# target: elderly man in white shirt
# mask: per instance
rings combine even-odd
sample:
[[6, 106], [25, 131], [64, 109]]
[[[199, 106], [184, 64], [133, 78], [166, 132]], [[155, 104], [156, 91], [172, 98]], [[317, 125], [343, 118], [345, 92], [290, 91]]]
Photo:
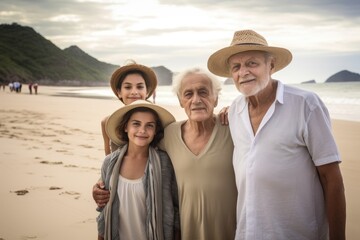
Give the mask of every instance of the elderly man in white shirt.
[[268, 46], [264, 37], [250, 29], [235, 32], [231, 45], [212, 54], [207, 62], [209, 70], [219, 76], [232, 77], [237, 88], [242, 94], [234, 100], [229, 109], [229, 123], [234, 145], [233, 163], [238, 191], [236, 239], [272, 239], [277, 240], [300, 239], [345, 239], [346, 208], [343, 182], [338, 163], [341, 162], [335, 141], [331, 131], [331, 125], [327, 108], [316, 94], [285, 85], [270, 77], [273, 73], [285, 67], [291, 62], [292, 55], [288, 49]]

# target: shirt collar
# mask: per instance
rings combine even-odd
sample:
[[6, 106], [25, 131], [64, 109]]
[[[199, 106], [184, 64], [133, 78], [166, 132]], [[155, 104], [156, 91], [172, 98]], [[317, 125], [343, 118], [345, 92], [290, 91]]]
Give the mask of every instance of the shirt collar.
[[277, 86], [276, 99], [275, 100], [279, 102], [281, 104], [285, 103], [284, 102], [284, 85], [281, 81], [275, 80], [278, 83]]

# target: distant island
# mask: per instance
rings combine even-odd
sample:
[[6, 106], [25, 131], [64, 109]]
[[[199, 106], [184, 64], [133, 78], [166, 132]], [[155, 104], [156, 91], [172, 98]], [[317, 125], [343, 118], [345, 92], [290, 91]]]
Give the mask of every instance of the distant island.
[[[342, 82], [359, 82], [360, 80], [360, 74], [348, 71], [349, 70], [343, 70], [331, 76], [327, 79], [326, 78], [325, 83]], [[306, 81], [302, 82], [302, 84], [315, 83], [317, 82], [314, 80], [308, 80], [310, 81]]]
[[[71, 46], [63, 50], [58, 47], [50, 41], [46, 39], [32, 28], [27, 26], [22, 26], [16, 23], [10, 24], [0, 24], [0, 84], [7, 84], [10, 82], [18, 81], [24, 83], [36, 82], [43, 85], [80, 86], [97, 86], [108, 85], [113, 71], [120, 66], [100, 61], [86, 53], [77, 46]], [[360, 81], [360, 74], [344, 70], [329, 77], [325, 82], [349, 82]], [[174, 73], [170, 70], [163, 66], [152, 67], [158, 78], [158, 85], [171, 85]], [[224, 84], [234, 84], [232, 79], [226, 79]], [[302, 83], [317, 83], [314, 79]]]
[[300, 82], [303, 84], [311, 84], [316, 83], [316, 80], [307, 80], [309, 81]]
[[360, 74], [348, 71], [349, 70], [343, 70], [331, 76], [325, 81], [326, 83], [335, 82], [359, 82], [360, 80]]

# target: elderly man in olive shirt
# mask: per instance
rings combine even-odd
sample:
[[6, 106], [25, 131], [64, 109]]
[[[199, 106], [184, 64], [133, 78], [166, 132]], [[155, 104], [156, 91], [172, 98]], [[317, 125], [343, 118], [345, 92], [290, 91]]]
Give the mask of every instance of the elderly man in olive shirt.
[[[173, 164], [178, 186], [181, 233], [181, 238], [187, 240], [193, 239], [200, 240], [220, 240], [234, 239], [236, 227], [236, 205], [237, 193], [233, 168], [232, 164], [233, 144], [228, 126], [222, 125], [218, 117], [214, 115], [214, 109], [217, 105], [221, 85], [219, 81], [211, 75], [200, 69], [194, 68], [179, 74], [174, 81], [174, 89], [181, 105], [189, 119], [171, 124], [165, 130], [165, 136], [161, 146], [168, 152]], [[99, 189], [98, 184], [93, 187], [93, 196], [99, 206], [103, 206], [108, 200], [108, 191]]]

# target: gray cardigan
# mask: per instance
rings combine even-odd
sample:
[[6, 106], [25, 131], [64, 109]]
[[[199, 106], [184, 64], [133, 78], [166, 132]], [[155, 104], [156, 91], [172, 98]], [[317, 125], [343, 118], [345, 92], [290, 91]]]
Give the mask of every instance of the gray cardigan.
[[[163, 221], [163, 233], [165, 240], [173, 240], [175, 236], [176, 232], [180, 232], [180, 224], [178, 202], [178, 190], [174, 170], [170, 159], [166, 152], [156, 149], [156, 151], [159, 156], [161, 164], [162, 184]], [[107, 156], [106, 157], [103, 163], [101, 171], [101, 177], [105, 184], [105, 188], [109, 190], [110, 179], [112, 171], [120, 155], [121, 147]], [[111, 216], [112, 222], [111, 224], [112, 228], [112, 239], [120, 239], [118, 231], [119, 221], [118, 208], [119, 210], [119, 199], [116, 193], [112, 206]], [[98, 233], [100, 236], [104, 236], [105, 227], [104, 208], [96, 208], [100, 213], [97, 219], [98, 229]], [[149, 183], [144, 180], [144, 188]], [[148, 174], [147, 169], [144, 174]], [[144, 179], [149, 179], [145, 177]]]

